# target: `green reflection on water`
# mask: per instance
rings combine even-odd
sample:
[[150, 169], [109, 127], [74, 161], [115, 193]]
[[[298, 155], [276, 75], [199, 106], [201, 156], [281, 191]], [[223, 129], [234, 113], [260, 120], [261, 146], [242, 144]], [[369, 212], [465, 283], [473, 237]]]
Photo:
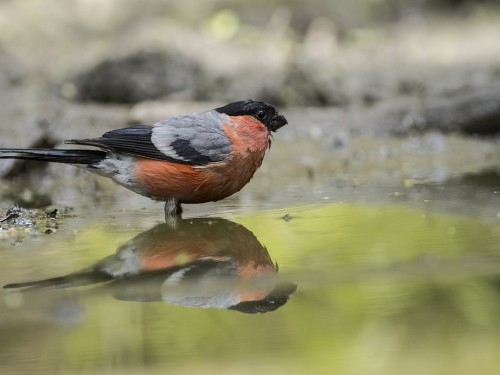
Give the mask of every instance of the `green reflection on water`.
[[[272, 313], [261, 315], [247, 315], [232, 311], [182, 308], [164, 303], [143, 303], [118, 301], [105, 294], [86, 294], [78, 300], [84, 314], [80, 324], [62, 329], [48, 325], [22, 340], [5, 339], [5, 334], [2, 346], [13, 343], [17, 358], [16, 370], [33, 362], [42, 363], [47, 373], [132, 373], [172, 371], [176, 373], [206, 372], [251, 373], [258, 371], [285, 373], [400, 374], [443, 374], [497, 373], [500, 369], [498, 354], [500, 348], [499, 257], [500, 231], [498, 223], [415, 210], [404, 206], [362, 206], [340, 204], [310, 207], [292, 207], [284, 210], [234, 218], [254, 233], [280, 265], [280, 275], [298, 284], [298, 290], [287, 305]], [[110, 235], [110, 229], [95, 226], [79, 236], [87, 250], [81, 266], [85, 266], [114, 251], [117, 246], [138, 233]], [[34, 323], [26, 320], [20, 330], [32, 330]], [[54, 299], [58, 291], [47, 291], [48, 300]], [[0, 354], [3, 364], [10, 359]], [[292, 220], [281, 219], [287, 213]]]

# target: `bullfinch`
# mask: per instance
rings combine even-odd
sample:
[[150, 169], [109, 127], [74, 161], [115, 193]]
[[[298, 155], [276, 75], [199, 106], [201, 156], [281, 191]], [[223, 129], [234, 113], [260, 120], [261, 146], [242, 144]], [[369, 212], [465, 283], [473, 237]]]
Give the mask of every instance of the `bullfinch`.
[[110, 178], [119, 184], [141, 195], [160, 201], [165, 201], [165, 217], [176, 217], [182, 215], [181, 203], [201, 203], [221, 200], [237, 192], [248, 183], [262, 162], [266, 151], [270, 146], [271, 134], [288, 123], [286, 118], [273, 106], [260, 101], [247, 100], [234, 102], [212, 110], [168, 118], [151, 125], [139, 125], [107, 132], [102, 137], [91, 139], [69, 140], [65, 143], [97, 147], [99, 149], [46, 149], [0, 148], [0, 158], [4, 158], [64, 163], [81, 166], [94, 173]]
[[108, 291], [116, 298], [123, 300], [144, 301], [162, 301], [186, 307], [213, 308], [222, 308], [252, 313], [273, 311], [286, 303], [291, 295], [296, 289], [296, 285], [289, 282], [278, 282], [277, 277], [278, 267], [272, 260], [267, 250], [250, 231], [243, 226], [227, 220], [215, 218], [180, 219], [175, 230], [169, 224], [161, 224], [135, 237], [120, 247], [115, 254], [107, 257], [92, 266], [69, 275], [42, 280], [5, 285], [4, 288], [23, 288], [27, 291], [43, 288], [66, 288], [107, 282], [104, 287]]

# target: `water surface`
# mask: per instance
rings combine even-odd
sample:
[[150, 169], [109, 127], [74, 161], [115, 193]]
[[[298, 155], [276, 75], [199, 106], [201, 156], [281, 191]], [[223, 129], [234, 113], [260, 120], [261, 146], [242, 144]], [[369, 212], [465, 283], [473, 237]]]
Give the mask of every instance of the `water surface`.
[[[161, 207], [157, 205], [141, 210], [89, 213], [65, 219], [56, 233], [25, 236], [20, 241], [4, 238], [0, 244], [0, 280], [3, 285], [66, 275], [126, 254], [142, 253], [142, 264], [133, 257], [119, 264], [142, 275], [147, 266], [153, 273], [123, 281], [116, 266], [117, 279], [85, 278], [53, 287], [54, 283], [30, 290], [5, 289], [0, 306], [0, 361], [4, 373], [74, 374], [131, 373], [253, 373], [261, 371], [276, 373], [358, 374], [363, 373], [387, 374], [404, 372], [411, 374], [469, 373], [496, 374], [500, 368], [497, 354], [500, 347], [498, 316], [500, 309], [500, 228], [494, 203], [497, 196], [491, 188], [466, 195], [467, 187], [432, 186], [425, 190], [365, 189], [337, 189], [339, 199], [319, 194], [307, 200], [259, 205], [248, 202], [241, 207], [233, 201], [220, 204], [212, 215], [189, 208], [184, 224], [174, 229], [160, 222]], [[255, 313], [227, 308], [244, 300], [264, 299], [274, 290], [282, 294], [270, 302], [273, 308]], [[170, 290], [164, 279], [191, 273], [191, 282]], [[383, 198], [376, 202], [369, 200], [374, 194]], [[142, 248], [155, 249], [145, 257]], [[483, 195], [490, 198], [490, 205], [480, 199]], [[188, 264], [190, 271], [179, 271]]]

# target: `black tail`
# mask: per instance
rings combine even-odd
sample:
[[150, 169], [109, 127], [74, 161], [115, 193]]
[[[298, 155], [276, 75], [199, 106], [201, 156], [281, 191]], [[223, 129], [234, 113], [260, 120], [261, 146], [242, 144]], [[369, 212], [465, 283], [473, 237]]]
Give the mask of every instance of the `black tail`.
[[104, 151], [94, 150], [73, 150], [51, 149], [37, 149], [5, 148], [0, 148], [0, 159], [9, 159], [30, 160], [51, 162], [73, 164], [86, 164], [90, 166], [99, 162], [104, 158], [106, 154]]
[[57, 277], [41, 280], [30, 281], [24, 282], [7, 284], [2, 287], [5, 289], [14, 289], [21, 288], [24, 290], [28, 290], [48, 288], [64, 288], [88, 285], [109, 281], [113, 279], [112, 276], [104, 272], [100, 272], [92, 269], [88, 269], [75, 273], [64, 276]]

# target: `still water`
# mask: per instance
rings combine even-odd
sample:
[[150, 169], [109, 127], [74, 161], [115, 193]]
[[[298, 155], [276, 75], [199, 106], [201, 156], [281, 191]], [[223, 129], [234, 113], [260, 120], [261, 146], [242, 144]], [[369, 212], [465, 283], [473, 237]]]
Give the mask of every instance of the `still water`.
[[0, 283], [5, 286], [0, 304], [0, 366], [2, 374], [156, 374], [164, 373], [251, 374], [262, 372], [277, 374], [500, 374], [500, 235], [498, 194], [490, 189], [484, 192], [492, 199], [479, 211], [477, 195], [447, 196], [446, 189], [408, 197], [390, 190], [368, 194], [387, 197], [375, 204], [351, 189], [340, 200], [326, 196], [300, 203], [294, 202], [242, 209], [230, 202], [220, 204], [216, 214], [199, 214], [193, 209], [175, 226], [160, 222], [161, 206], [140, 210], [90, 213], [66, 218], [55, 233], [0, 239]]

